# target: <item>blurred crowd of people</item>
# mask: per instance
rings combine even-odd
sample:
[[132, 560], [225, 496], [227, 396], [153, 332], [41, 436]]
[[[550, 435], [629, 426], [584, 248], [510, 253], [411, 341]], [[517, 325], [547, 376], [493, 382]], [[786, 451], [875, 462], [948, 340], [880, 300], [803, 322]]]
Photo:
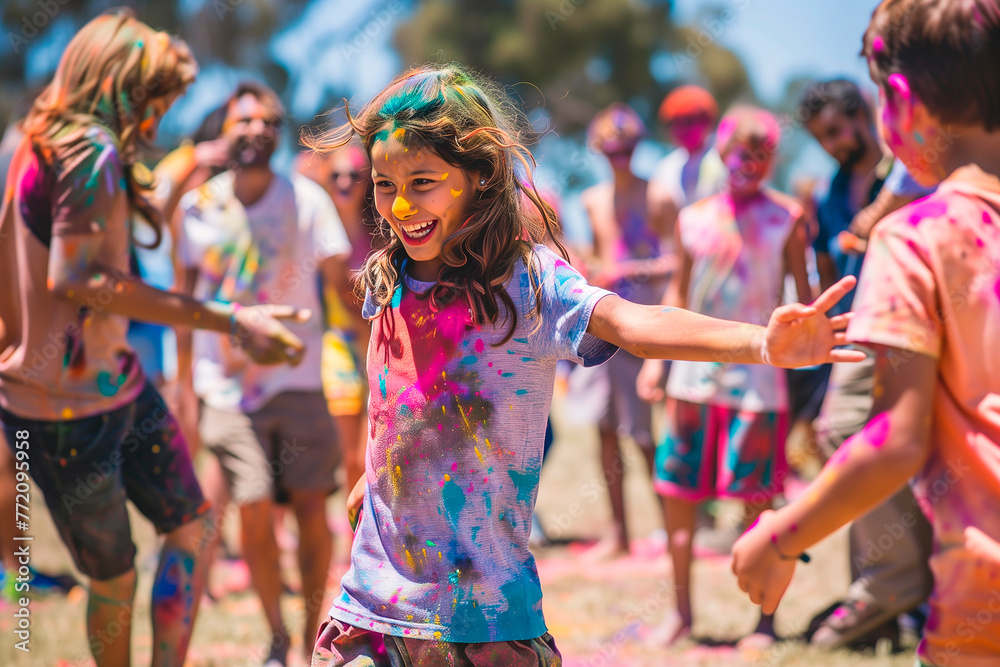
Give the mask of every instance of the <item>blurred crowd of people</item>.
[[[274, 168], [272, 160], [286, 115], [277, 93], [259, 82], [240, 83], [193, 134], [148, 170], [133, 157], [141, 144], [154, 142], [158, 120], [195, 74], [187, 49], [125, 14], [98, 18], [73, 40], [51, 84], [18, 108], [0, 143], [0, 175], [6, 183], [4, 230], [22, 223], [30, 233], [0, 253], [18, 252], [22, 296], [9, 294], [11, 263], [1, 269], [0, 350], [18, 343], [25, 352], [3, 360], [0, 413], [9, 434], [30, 431], [37, 447], [64, 428], [134, 441], [120, 479], [106, 474], [84, 495], [65, 481], [88, 476], [96, 462], [83, 450], [50, 451], [54, 472], [31, 471], [75, 564], [91, 580], [88, 628], [92, 635], [135, 592], [134, 553], [122, 498], [129, 497], [166, 537], [154, 587], [154, 652], [168, 663], [184, 654], [202, 592], [191, 552], [206, 546], [222, 571], [205, 593], [210, 599], [253, 586], [272, 633], [263, 664], [287, 665], [292, 641], [281, 611], [281, 550], [295, 551], [306, 613], [301, 640], [308, 656], [323, 619], [334, 540], [326, 500], [336, 489], [352, 490], [365, 475], [369, 380], [380, 382], [380, 371], [367, 361], [370, 332], [354, 279], [368, 256], [391, 238], [373, 205], [373, 171], [365, 146], [355, 140], [326, 155], [302, 150], [288, 174]], [[632, 172], [632, 154], [651, 130], [636, 111], [620, 102], [598, 112], [587, 130], [587, 146], [608, 160], [612, 177], [580, 195], [592, 232], [591, 244], [569, 244], [574, 266], [590, 283], [636, 303], [765, 326], [779, 305], [812, 300], [844, 276], [860, 277], [871, 235], [885, 217], [934, 190], [918, 184], [882, 140], [874, 107], [855, 82], [836, 78], [808, 87], [791, 122], [757, 106], [737, 105], [722, 111], [709, 91], [693, 84], [676, 87], [662, 100], [656, 119], [672, 148], [646, 181]], [[735, 539], [867, 426], [877, 393], [875, 359], [792, 370], [726, 360], [664, 362], [620, 351], [604, 365], [569, 370], [566, 408], [594, 423], [613, 521], [581, 558], [604, 560], [628, 556], [631, 545], [623, 485], [625, 440], [633, 442], [660, 501], [677, 604], [649, 638], [664, 647], [690, 636], [694, 620], [692, 561], [697, 538], [727, 553]], [[934, 582], [930, 568], [932, 530], [907, 487], [852, 524], [850, 535], [851, 588], [810, 625], [810, 642], [825, 649], [899, 641], [901, 624], [921, 630]], [[768, 185], [786, 130], [799, 123], [838, 164], [828, 187], [784, 194]], [[0, 547], [8, 599], [14, 597], [13, 510], [17, 446], [0, 447]], [[41, 246], [107, 262], [101, 281], [81, 280], [68, 259], [46, 275]], [[88, 96], [106, 125], [61, 117], [71, 95]], [[746, 507], [736, 530], [714, 524], [717, 499], [739, 500]], [[149, 103], [93, 80], [96, 65], [113, 69], [120, 82], [147, 90]], [[740, 644], [760, 649], [776, 639], [772, 614], [762, 613], [755, 631]], [[107, 664], [127, 664], [128, 635], [100, 647]], [[130, 258], [126, 267], [102, 255], [112, 234]], [[224, 544], [222, 526], [226, 517], [239, 517], [239, 544]], [[902, 516], [913, 517], [885, 549], [878, 538]], [[103, 322], [95, 340], [83, 353], [80, 331], [91, 321]], [[542, 548], [548, 543], [544, 516], [535, 517], [532, 544]], [[121, 49], [97, 60], [95, 40], [121, 40]], [[38, 356], [54, 329], [64, 332], [54, 355]], [[119, 320], [94, 320], [114, 295]], [[36, 582], [66, 587], [65, 580], [35, 571]], [[67, 137], [81, 138], [93, 150], [74, 153]], [[155, 310], [172, 313], [153, 325], [141, 320]], [[849, 312], [853, 290], [829, 314]], [[113, 173], [102, 169], [112, 159], [123, 160]], [[108, 172], [116, 182], [88, 182]], [[163, 292], [145, 292], [132, 277]]]

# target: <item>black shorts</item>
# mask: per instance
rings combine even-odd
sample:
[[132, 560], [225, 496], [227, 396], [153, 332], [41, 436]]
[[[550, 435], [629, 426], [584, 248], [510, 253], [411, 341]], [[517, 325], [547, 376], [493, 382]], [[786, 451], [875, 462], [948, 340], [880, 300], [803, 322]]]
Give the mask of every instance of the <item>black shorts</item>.
[[197, 480], [185, 442], [176, 423], [156, 389], [148, 381], [135, 401], [107, 413], [66, 421], [45, 421], [25, 419], [1, 410], [0, 416], [10, 448], [14, 451], [16, 441], [28, 440], [29, 474], [43, 495], [54, 522], [79, 571], [95, 580], [106, 580], [130, 571], [135, 554], [126, 507], [127, 498], [152, 522], [159, 533], [169, 533], [209, 511]]

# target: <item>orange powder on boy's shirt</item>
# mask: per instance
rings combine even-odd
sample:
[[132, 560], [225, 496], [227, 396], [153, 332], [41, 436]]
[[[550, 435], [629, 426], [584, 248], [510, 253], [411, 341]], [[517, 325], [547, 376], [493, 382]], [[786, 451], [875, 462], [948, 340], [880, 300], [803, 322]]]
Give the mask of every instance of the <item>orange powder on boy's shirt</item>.
[[936, 550], [930, 562], [935, 578], [930, 614], [918, 652], [921, 659], [932, 664], [953, 667], [995, 666], [1000, 655], [1000, 561], [987, 550], [970, 548], [966, 529], [977, 528], [994, 542], [1000, 542], [1000, 180], [972, 166], [955, 171], [932, 195], [891, 215], [875, 229], [853, 308], [856, 313], [848, 329], [848, 340], [900, 348], [896, 361], [903, 365], [917, 353], [938, 359], [939, 371], [930, 423], [932, 452], [924, 469], [914, 480], [915, 493], [934, 528]]

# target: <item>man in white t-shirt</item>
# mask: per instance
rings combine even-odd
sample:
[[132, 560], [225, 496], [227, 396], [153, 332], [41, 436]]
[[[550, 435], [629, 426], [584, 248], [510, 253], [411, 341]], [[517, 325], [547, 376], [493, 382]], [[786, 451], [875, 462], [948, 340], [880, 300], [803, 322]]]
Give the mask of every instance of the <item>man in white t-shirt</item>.
[[181, 204], [183, 237], [179, 247], [188, 292], [235, 304], [286, 303], [315, 313], [311, 320], [288, 326], [306, 343], [305, 358], [295, 369], [255, 365], [227, 339], [195, 332], [191, 343], [192, 371], [186, 386], [196, 393], [202, 404], [198, 431], [203, 444], [217, 457], [231, 498], [240, 511], [244, 556], [273, 634], [266, 666], [286, 665], [289, 637], [281, 616], [279, 552], [270, 518], [275, 497], [288, 499], [299, 526], [299, 560], [306, 611], [304, 646], [310, 650], [318, 628], [332, 546], [325, 513], [325, 498], [336, 488], [335, 473], [342, 455], [321, 389], [320, 354], [324, 323], [321, 316], [320, 281], [340, 292], [348, 288], [346, 261], [352, 249], [332, 201], [320, 186], [297, 173], [287, 177], [273, 172], [269, 165], [283, 111], [275, 93], [260, 85], [243, 83], [230, 98], [222, 134], [231, 142], [233, 167], [183, 197]]
[[670, 141], [677, 147], [657, 164], [649, 181], [648, 194], [648, 207], [651, 215], [661, 215], [672, 231], [680, 209], [701, 199], [721, 192], [725, 184], [726, 170], [710, 139], [718, 119], [718, 106], [710, 92], [698, 86], [686, 85], [675, 89], [666, 96], [659, 109], [659, 118], [666, 130]]

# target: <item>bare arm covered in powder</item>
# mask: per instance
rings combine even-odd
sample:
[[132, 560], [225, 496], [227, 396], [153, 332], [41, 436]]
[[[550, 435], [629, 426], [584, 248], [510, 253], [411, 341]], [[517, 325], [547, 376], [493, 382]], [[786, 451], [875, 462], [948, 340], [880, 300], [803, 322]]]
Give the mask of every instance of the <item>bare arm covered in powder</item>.
[[637, 356], [649, 359], [672, 359], [698, 361], [723, 361], [727, 363], [764, 363], [782, 367], [797, 367], [837, 361], [861, 361], [864, 357], [864, 352], [833, 349], [845, 343], [843, 330], [849, 321], [845, 315], [827, 318], [825, 313], [856, 285], [856, 278], [846, 277], [822, 294], [811, 306], [796, 304], [780, 307], [773, 312], [767, 327], [718, 319], [677, 308], [637, 305], [613, 295], [600, 299], [591, 316], [588, 333], [618, 346]]
[[[880, 345], [872, 345], [876, 355], [875, 382], [875, 400], [868, 425], [844, 444], [806, 491], [797, 499], [777, 512], [767, 511], [736, 544], [733, 551], [733, 567], [741, 587], [765, 613], [773, 613], [794, 572], [795, 556], [891, 496], [924, 466], [930, 451], [930, 430], [928, 424], [938, 369], [937, 359]], [[904, 354], [905, 364], [892, 363]]]

